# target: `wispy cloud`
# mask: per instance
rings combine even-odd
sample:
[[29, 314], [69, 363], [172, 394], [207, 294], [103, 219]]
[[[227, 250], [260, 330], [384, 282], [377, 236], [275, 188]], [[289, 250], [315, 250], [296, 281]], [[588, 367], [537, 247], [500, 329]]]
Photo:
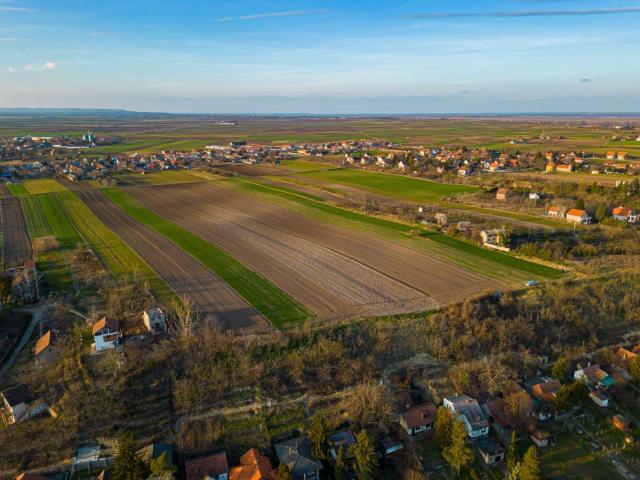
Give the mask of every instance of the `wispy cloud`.
[[24, 38], [4, 37], [0, 37], [0, 43], [14, 43], [29, 42], [30, 40], [31, 39]]
[[11, 66], [7, 68], [8, 73], [26, 72], [43, 71], [49, 71], [55, 69], [57, 65], [53, 62], [46, 62], [43, 64], [27, 64], [22, 66], [16, 67]]
[[92, 31], [94, 32], [89, 32], [88, 35], [94, 37], [99, 37], [111, 35], [110, 34], [109, 32], [101, 31]]
[[273, 12], [239, 16], [233, 16], [223, 17], [218, 20], [222, 22], [235, 21], [257, 20], [268, 18], [283, 17], [302, 16], [323, 15], [329, 13], [329, 10], [324, 9], [322, 10], [296, 10]]
[[30, 13], [34, 11], [30, 8], [22, 7], [8, 6], [4, 5], [0, 5], [0, 12], [15, 13]]
[[583, 9], [549, 10], [504, 11], [500, 12], [453, 12], [431, 13], [422, 13], [405, 15], [401, 18], [422, 19], [455, 18], [507, 18], [530, 17], [572, 16], [608, 15], [621, 14], [640, 13], [640, 7], [623, 7], [619, 8]]

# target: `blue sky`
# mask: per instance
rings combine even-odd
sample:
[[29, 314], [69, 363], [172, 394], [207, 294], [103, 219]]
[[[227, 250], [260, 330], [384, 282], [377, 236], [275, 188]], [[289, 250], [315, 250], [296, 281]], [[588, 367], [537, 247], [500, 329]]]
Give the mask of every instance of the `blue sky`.
[[249, 0], [0, 0], [0, 107], [91, 107], [178, 112], [423, 113], [593, 111], [640, 111], [640, 0], [448, 0], [399, 0], [283, 1]]

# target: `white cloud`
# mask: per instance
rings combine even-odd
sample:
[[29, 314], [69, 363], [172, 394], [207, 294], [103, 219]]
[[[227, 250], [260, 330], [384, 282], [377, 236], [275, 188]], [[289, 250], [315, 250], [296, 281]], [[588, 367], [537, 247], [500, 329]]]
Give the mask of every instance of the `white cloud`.
[[111, 34], [109, 32], [99, 31], [95, 31], [93, 32], [89, 32], [88, 35], [91, 36], [96, 37], [107, 36]]
[[255, 20], [267, 18], [282, 17], [301, 16], [318, 15], [322, 15], [330, 12], [327, 10], [293, 10], [289, 11], [285, 11], [265, 13], [248, 15], [243, 16], [229, 17], [223, 17], [218, 20], [224, 22], [228, 21], [241, 20]]
[[0, 12], [17, 13], [29, 13], [33, 12], [33, 10], [29, 8], [22, 7], [4, 6], [0, 6]]
[[7, 68], [8, 73], [26, 72], [39, 71], [49, 71], [55, 69], [57, 65], [53, 62], [46, 62], [43, 64], [27, 64], [19, 67], [15, 67], [11, 66]]
[[29, 39], [23, 38], [3, 37], [5, 38], [0, 37], [0, 43], [13, 43], [24, 42], [28, 42], [31, 40]]

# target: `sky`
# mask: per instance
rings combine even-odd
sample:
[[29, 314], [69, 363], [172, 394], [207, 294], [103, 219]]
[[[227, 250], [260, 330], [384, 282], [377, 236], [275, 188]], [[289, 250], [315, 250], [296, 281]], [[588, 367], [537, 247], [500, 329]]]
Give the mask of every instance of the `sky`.
[[143, 111], [198, 113], [432, 113], [567, 112], [640, 112], [640, 0], [333, 0], [329, 1], [199, 0], [0, 0], [0, 107], [36, 107], [113, 108]]

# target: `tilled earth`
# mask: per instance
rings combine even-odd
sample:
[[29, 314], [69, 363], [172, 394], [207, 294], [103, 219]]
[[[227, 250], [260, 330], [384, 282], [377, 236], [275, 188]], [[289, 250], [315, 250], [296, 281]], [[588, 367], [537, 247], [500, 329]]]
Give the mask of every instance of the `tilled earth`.
[[13, 197], [7, 197], [0, 200], [3, 242], [3, 260], [5, 268], [9, 267], [22, 265], [24, 262], [33, 258], [32, 246], [19, 200]]

